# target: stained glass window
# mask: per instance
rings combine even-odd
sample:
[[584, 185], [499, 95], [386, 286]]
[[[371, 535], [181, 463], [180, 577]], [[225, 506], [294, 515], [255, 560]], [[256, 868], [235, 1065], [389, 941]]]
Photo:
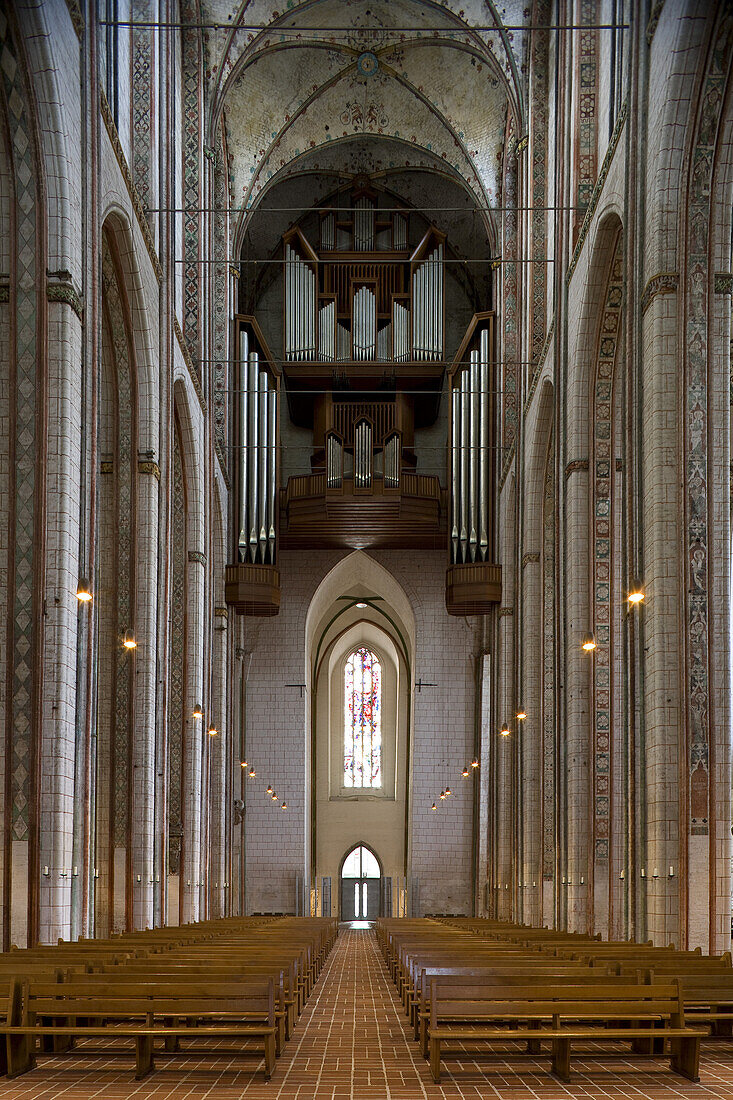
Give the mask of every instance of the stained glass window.
[[377, 788], [382, 786], [381, 767], [381, 665], [376, 655], [364, 647], [359, 647], [347, 658], [344, 674], [344, 786], [348, 788]]

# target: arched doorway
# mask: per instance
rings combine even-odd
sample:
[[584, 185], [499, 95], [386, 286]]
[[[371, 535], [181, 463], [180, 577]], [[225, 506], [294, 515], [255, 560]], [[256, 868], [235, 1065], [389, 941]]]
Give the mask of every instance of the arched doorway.
[[342, 863], [340, 880], [341, 884], [341, 919], [345, 921], [374, 919], [379, 916], [380, 906], [380, 887], [381, 869], [378, 859], [370, 849], [363, 845], [358, 845], [348, 852]]

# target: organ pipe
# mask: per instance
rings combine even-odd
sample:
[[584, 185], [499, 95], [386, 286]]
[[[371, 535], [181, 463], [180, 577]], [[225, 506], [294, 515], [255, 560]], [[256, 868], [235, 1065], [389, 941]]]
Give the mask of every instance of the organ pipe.
[[313, 359], [316, 353], [317, 319], [317, 305], [316, 301], [317, 283], [316, 274], [308, 263], [301, 258], [288, 242], [285, 248], [285, 358], [291, 361], [301, 361]]
[[368, 421], [362, 420], [356, 425], [354, 433], [354, 488], [359, 489], [367, 489], [371, 487], [372, 440], [372, 428]]
[[489, 479], [490, 461], [489, 436], [489, 396], [490, 336], [488, 328], [479, 333], [478, 347], [470, 351], [468, 364], [454, 375], [451, 398], [451, 431], [450, 484], [452, 508], [451, 523], [451, 560], [455, 564], [486, 561], [488, 552]]
[[472, 351], [470, 355], [470, 417], [469, 440], [470, 464], [469, 497], [470, 505], [469, 548], [471, 560], [475, 562], [478, 540], [478, 516], [479, 502], [478, 485], [479, 445], [480, 441], [479, 426], [479, 351]]
[[398, 435], [392, 435], [386, 442], [384, 448], [384, 485], [385, 489], [395, 489], [399, 487], [400, 439]]
[[326, 472], [328, 489], [338, 489], [342, 487], [343, 448], [340, 440], [334, 434], [329, 434], [327, 438], [326, 452], [327, 470]]
[[247, 373], [248, 369], [249, 339], [247, 331], [243, 328], [240, 332], [240, 354], [239, 377], [240, 401], [240, 437], [239, 466], [240, 505], [239, 514], [239, 551], [241, 559], [246, 560], [248, 540], [247, 523], [247, 480], [248, 472], [247, 451], [248, 429], [248, 380]]
[[261, 369], [258, 351], [250, 350], [250, 335], [244, 329], [240, 335], [240, 376], [239, 521], [239, 555], [241, 562], [274, 564], [276, 552], [277, 508], [277, 388], [266, 369]]

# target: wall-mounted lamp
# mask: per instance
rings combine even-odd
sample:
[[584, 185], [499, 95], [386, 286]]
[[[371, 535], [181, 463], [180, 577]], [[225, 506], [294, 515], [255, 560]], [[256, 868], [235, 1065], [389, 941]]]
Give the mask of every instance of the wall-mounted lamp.
[[462, 773], [461, 773], [463, 778], [468, 778], [470, 774], [468, 767], [468, 765], [464, 765], [464, 767]]
[[445, 789], [445, 796], [449, 798], [452, 794], [451, 790], [449, 786], [448, 785]]
[[202, 704], [196, 703], [193, 708], [192, 715], [194, 719], [203, 719], [203, 709]]
[[254, 767], [255, 766], [252, 766], [248, 774], [250, 779], [255, 778], [256, 776], [256, 771]]
[[594, 635], [591, 631], [583, 635], [583, 639], [581, 645], [582, 649], [587, 652], [591, 652], [596, 649], [597, 645]]
[[670, 864], [669, 871], [669, 878], [674, 877], [675, 872], [674, 871], [674, 867]]
[[527, 718], [527, 714], [526, 710], [524, 706], [520, 705], [517, 709], [516, 714], [516, 720], [522, 721]]
[[213, 725], [209, 727], [208, 731], [208, 735], [213, 737], [218, 735], [218, 731]]
[[645, 870], [644, 868], [641, 868], [641, 872], [640, 873], [642, 878], [644, 878], [646, 877]]
[[127, 630], [123, 637], [123, 645], [125, 649], [132, 650], [137, 647], [137, 643], [134, 634], [132, 630]]
[[474, 758], [471, 763], [471, 767], [475, 769], [479, 767], [479, 760], [476, 758]]
[[510, 735], [510, 731], [507, 723], [505, 722], [502, 726], [500, 732], [502, 736], [506, 737]]
[[433, 802], [433, 803], [430, 810], [435, 811], [437, 810], [437, 806], [435, 802]]
[[283, 801], [282, 806], [282, 810], [287, 810], [288, 806], [286, 801]]
[[643, 587], [639, 581], [635, 580], [631, 586], [627, 598], [628, 602], [633, 605], [641, 604], [645, 598], [645, 593]]
[[273, 792], [271, 796], [272, 801], [277, 801], [277, 795], [273, 790]]
[[442, 790], [440, 794], [440, 799], [443, 800], [445, 799], [446, 795], [446, 794], [445, 790]]
[[91, 601], [93, 597], [89, 581], [85, 578], [80, 578], [76, 590], [76, 597], [80, 603], [86, 603]]
[[269, 784], [266, 790], [266, 794], [270, 795], [271, 796], [273, 792], [272, 786], [270, 785]]

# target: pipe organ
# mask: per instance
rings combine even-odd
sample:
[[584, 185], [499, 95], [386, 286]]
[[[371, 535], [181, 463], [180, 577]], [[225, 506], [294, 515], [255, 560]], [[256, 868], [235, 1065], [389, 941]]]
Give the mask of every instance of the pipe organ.
[[260, 354], [252, 344], [250, 333], [246, 327], [240, 330], [239, 359], [239, 408], [240, 441], [239, 452], [239, 555], [240, 561], [274, 565], [276, 554], [277, 493], [277, 386], [266, 364], [260, 362]]
[[283, 239], [284, 283], [284, 358], [287, 363], [342, 363], [376, 361], [385, 363], [442, 362], [444, 358], [444, 302], [445, 236], [432, 226], [414, 250], [408, 250], [409, 215], [393, 210], [382, 216], [371, 194], [357, 195], [348, 222], [330, 210], [320, 219], [319, 250], [314, 250], [299, 227], [289, 231]]
[[[278, 550], [335, 547], [447, 548], [446, 607], [453, 614], [485, 613], [501, 596], [500, 569], [492, 563], [494, 538], [490, 490], [497, 472], [493, 456], [494, 314], [476, 313], [451, 364], [446, 361], [446, 343], [461, 339], [454, 327], [460, 309], [448, 316], [454, 325], [446, 332], [446, 268], [451, 259], [445, 235], [400, 201], [362, 182], [338, 193], [330, 206], [308, 212], [282, 236], [282, 352], [277, 367], [256, 317], [237, 317], [237, 403], [233, 423], [235, 470], [234, 565], [227, 566], [226, 600], [245, 614], [272, 615], [279, 609]], [[280, 417], [282, 421], [284, 484], [280, 490]], [[311, 432], [312, 448], [303, 446], [303, 429]], [[270, 303], [261, 322], [271, 324]], [[288, 405], [279, 407], [280, 384]], [[281, 335], [268, 329], [274, 346]], [[462, 309], [470, 316], [467, 297]]]

